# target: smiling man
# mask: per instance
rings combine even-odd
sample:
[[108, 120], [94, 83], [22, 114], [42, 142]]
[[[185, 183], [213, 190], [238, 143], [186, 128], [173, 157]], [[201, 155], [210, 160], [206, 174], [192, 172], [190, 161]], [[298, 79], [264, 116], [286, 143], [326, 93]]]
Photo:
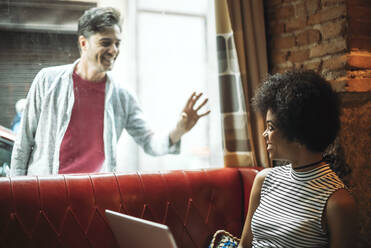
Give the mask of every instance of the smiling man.
[[119, 53], [121, 30], [120, 14], [115, 8], [94, 8], [85, 12], [78, 22], [78, 43], [81, 55], [79, 59], [72, 64], [42, 69], [34, 79], [27, 97], [27, 101], [21, 124], [21, 129], [14, 145], [11, 164], [11, 176], [22, 175], [42, 175], [76, 173], [84, 173], [107, 172], [116, 170], [116, 145], [124, 128], [148, 154], [157, 155], [180, 152], [180, 138], [193, 127], [201, 117], [207, 115], [209, 111], [198, 115], [198, 111], [206, 104], [207, 99], [195, 106], [202, 94], [193, 93], [186, 103], [181, 116], [174, 129], [168, 133], [160, 134], [155, 133], [144, 119], [142, 111], [134, 97], [113, 78], [110, 72]]

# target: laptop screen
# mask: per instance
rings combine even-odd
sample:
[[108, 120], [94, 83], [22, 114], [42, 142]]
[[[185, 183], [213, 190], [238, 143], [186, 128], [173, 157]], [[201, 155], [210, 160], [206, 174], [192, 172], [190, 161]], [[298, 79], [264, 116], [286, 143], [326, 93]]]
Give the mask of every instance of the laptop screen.
[[157, 247], [166, 248], [175, 248], [177, 247], [174, 239], [168, 227], [165, 225], [131, 216], [110, 210], [106, 210], [105, 213], [111, 228], [119, 245], [120, 248], [134, 247], [139, 248]]

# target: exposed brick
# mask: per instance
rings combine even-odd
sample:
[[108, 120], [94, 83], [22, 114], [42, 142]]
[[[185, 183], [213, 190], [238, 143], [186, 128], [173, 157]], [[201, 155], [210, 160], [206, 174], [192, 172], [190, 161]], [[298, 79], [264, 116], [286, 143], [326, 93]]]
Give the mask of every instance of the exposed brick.
[[309, 58], [309, 49], [304, 50], [292, 51], [291, 50], [288, 60], [294, 63], [301, 62], [303, 62]]
[[330, 58], [323, 60], [323, 64], [322, 69], [325, 70], [332, 70], [345, 69], [345, 68], [347, 61], [347, 57], [344, 53], [344, 55], [332, 56]]
[[347, 82], [346, 90], [349, 92], [366, 92], [371, 91], [371, 78], [362, 78], [358, 79], [352, 79]]
[[310, 15], [314, 14], [319, 8], [320, 4], [320, 0], [306, 0], [305, 3], [307, 14]]
[[273, 67], [272, 72], [272, 74], [279, 73], [283, 73], [289, 70], [291, 70], [291, 68], [289, 67], [279, 67], [275, 66], [277, 67]]
[[307, 18], [305, 17], [307, 16], [304, 16], [293, 19], [289, 19], [291, 20], [287, 22], [285, 26], [285, 31], [287, 32], [291, 32], [299, 29], [303, 29], [306, 25]]
[[371, 6], [371, 2], [370, 0], [370, 5], [369, 7], [361, 6], [349, 6], [347, 12], [349, 17], [352, 19], [352, 18], [365, 21], [370, 21]]
[[346, 80], [342, 78], [340, 79], [331, 80], [327, 79], [330, 83], [332, 88], [333, 88], [334, 91], [339, 92], [345, 92], [346, 90], [345, 88], [347, 84], [347, 80]]
[[322, 68], [322, 73], [321, 73], [325, 78], [325, 79], [330, 81], [333, 80], [339, 81], [344, 80], [346, 80], [346, 71], [344, 70], [331, 71], [327, 71]]
[[274, 13], [275, 13], [275, 9], [273, 8], [269, 8], [264, 10], [265, 13], [264, 13], [266, 17], [266, 20], [269, 22], [273, 21], [277, 21], [277, 18], [275, 18]]
[[285, 32], [285, 24], [283, 23], [279, 23], [273, 22], [271, 23], [270, 24], [269, 29], [271, 34], [281, 34]]
[[351, 7], [351, 6], [354, 7], [354, 6], [361, 7], [371, 7], [371, 1], [367, 0], [352, 0], [350, 1], [348, 0], [346, 4]]
[[349, 45], [352, 50], [366, 50], [371, 51], [371, 37], [352, 36], [351, 36], [349, 39]]
[[349, 25], [349, 30], [352, 35], [354, 34], [362, 36], [371, 37], [371, 20], [370, 22], [366, 22], [355, 20], [350, 20]]
[[337, 18], [346, 16], [346, 6], [344, 5], [340, 5], [342, 6], [331, 7], [321, 10], [315, 14], [310, 16], [309, 15], [308, 24], [311, 25], [322, 23], [327, 21], [332, 20]]
[[371, 70], [352, 70], [347, 72], [348, 76], [349, 79], [364, 78], [371, 78]]
[[304, 65], [303, 63], [295, 63], [294, 66], [295, 69], [303, 69]]
[[319, 60], [317, 61], [313, 61], [304, 63], [304, 69], [311, 70], [313, 70], [317, 72], [321, 69], [321, 63], [323, 63]]
[[287, 37], [283, 37], [277, 38], [273, 40], [273, 48], [280, 49], [286, 49], [291, 48], [295, 46], [295, 37], [293, 36], [289, 36]]
[[293, 16], [294, 14], [294, 10], [293, 6], [286, 6], [284, 7], [278, 8], [274, 13], [274, 18], [278, 20], [285, 19], [287, 19]]
[[282, 2], [282, 0], [268, 0], [264, 1], [264, 2], [268, 8], [271, 7], [276, 7], [276, 6], [281, 4]]
[[294, 5], [294, 9], [295, 17], [305, 17], [306, 15], [306, 10], [305, 6], [303, 2], [300, 2]]
[[345, 0], [321, 0], [322, 4], [322, 6], [331, 6], [345, 3]]
[[275, 66], [275, 67], [272, 68], [271, 71], [272, 74], [281, 73], [283, 72], [279, 71], [282, 69], [280, 68]]
[[344, 51], [346, 48], [346, 40], [344, 39], [339, 39], [337, 40], [333, 40], [333, 41], [318, 45], [311, 49], [310, 54], [310, 56], [311, 58], [318, 57], [329, 54], [331, 54]]
[[342, 36], [345, 30], [346, 26], [345, 19], [342, 19], [342, 20], [334, 22], [329, 22], [320, 26], [320, 29], [322, 37], [323, 40], [327, 40], [338, 36]]
[[275, 64], [279, 64], [283, 63], [287, 61], [287, 56], [288, 52], [280, 52], [279, 50], [276, 50], [272, 51], [271, 59], [274, 65]]
[[355, 52], [351, 52], [348, 58], [348, 65], [351, 67], [358, 68], [371, 69], [371, 52], [365, 52], [359, 53]]
[[308, 30], [298, 34], [298, 36], [296, 38], [297, 44], [300, 46], [316, 43], [320, 40], [320, 32], [317, 30]]

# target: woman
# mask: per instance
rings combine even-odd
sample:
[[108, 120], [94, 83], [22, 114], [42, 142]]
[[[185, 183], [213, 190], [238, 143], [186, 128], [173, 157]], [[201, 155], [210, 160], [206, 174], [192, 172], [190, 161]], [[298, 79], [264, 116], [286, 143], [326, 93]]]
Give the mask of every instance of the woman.
[[323, 159], [324, 150], [335, 140], [340, 126], [338, 97], [327, 81], [312, 71], [294, 71], [283, 74], [277, 74], [269, 77], [259, 89], [253, 100], [254, 104], [259, 111], [266, 116], [266, 129], [263, 134], [271, 160], [289, 161], [288, 165], [265, 169], [258, 173], [253, 184], [249, 207], [239, 247], [338, 247], [354, 247], [356, 229], [355, 218], [355, 202], [341, 180], [330, 167], [330, 163]]

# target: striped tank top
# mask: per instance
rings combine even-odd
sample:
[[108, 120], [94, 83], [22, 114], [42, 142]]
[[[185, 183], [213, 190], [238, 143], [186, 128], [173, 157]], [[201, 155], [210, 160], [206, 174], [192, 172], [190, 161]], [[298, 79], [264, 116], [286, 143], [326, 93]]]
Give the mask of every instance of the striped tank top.
[[322, 228], [322, 215], [327, 201], [330, 195], [337, 190], [344, 187], [343, 183], [338, 177], [330, 168], [328, 163], [309, 171], [301, 172], [295, 171], [288, 165], [273, 168], [267, 175], [261, 189], [261, 194], [260, 203], [253, 216], [251, 226], [253, 237], [252, 247], [283, 247], [287, 248], [292, 247], [328, 247], [329, 244], [328, 235]]

